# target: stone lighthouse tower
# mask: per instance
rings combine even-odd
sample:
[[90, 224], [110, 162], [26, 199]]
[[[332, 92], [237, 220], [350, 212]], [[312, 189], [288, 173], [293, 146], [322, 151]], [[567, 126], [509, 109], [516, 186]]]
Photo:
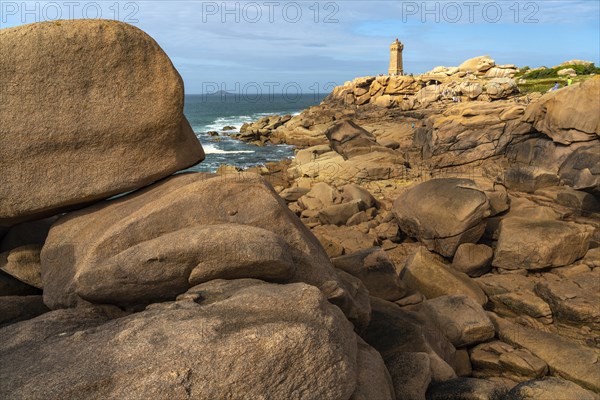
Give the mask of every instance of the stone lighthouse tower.
[[391, 44], [390, 49], [390, 61], [388, 73], [391, 76], [396, 76], [403, 75], [403, 64], [402, 53], [404, 46], [396, 37], [396, 40]]

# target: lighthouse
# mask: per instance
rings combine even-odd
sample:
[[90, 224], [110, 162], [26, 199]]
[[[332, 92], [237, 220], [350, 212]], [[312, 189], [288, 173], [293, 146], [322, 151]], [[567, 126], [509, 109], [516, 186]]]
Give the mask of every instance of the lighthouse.
[[388, 73], [391, 76], [396, 76], [403, 75], [403, 64], [402, 53], [404, 46], [396, 37], [396, 40], [391, 44], [390, 49], [390, 61]]

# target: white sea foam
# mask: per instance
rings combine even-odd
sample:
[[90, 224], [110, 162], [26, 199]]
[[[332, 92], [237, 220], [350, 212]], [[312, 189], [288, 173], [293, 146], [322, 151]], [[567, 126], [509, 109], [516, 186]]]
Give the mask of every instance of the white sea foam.
[[203, 147], [205, 154], [225, 154], [246, 153], [254, 153], [254, 151], [248, 150], [224, 150], [217, 148], [214, 144], [210, 143], [206, 144], [203, 144]]
[[[251, 115], [242, 115], [226, 117], [220, 117], [215, 120], [211, 123], [201, 127], [194, 127], [198, 131], [202, 132], [215, 131], [222, 131], [222, 128], [226, 126], [234, 126], [238, 132], [244, 123], [249, 123], [254, 122], [259, 119], [266, 116], [275, 115], [284, 115], [287, 113], [281, 112], [282, 113], [274, 112], [269, 112], [267, 113], [255, 113]], [[297, 115], [301, 112], [295, 112], [290, 114], [293, 116]]]

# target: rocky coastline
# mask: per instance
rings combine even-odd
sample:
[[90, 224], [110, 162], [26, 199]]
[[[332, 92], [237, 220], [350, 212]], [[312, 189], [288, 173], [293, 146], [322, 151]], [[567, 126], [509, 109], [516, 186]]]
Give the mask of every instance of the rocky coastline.
[[[183, 81], [159, 45], [140, 29], [115, 21], [89, 20], [41, 23], [0, 30], [0, 71], [10, 87], [0, 104], [5, 125], [0, 156], [0, 397], [6, 399], [105, 399], [110, 398], [253, 399], [452, 400], [599, 399], [600, 386], [600, 92], [599, 76], [547, 93], [520, 94], [514, 65], [498, 65], [488, 56], [474, 58], [456, 67], [439, 67], [423, 75], [361, 77], [337, 87], [322, 103], [294, 116], [270, 116], [243, 127], [236, 138], [253, 143], [286, 143], [298, 147], [294, 159], [241, 171], [225, 166], [215, 173], [173, 173], [202, 161], [204, 153], [183, 113]], [[103, 61], [90, 67], [90, 54]]]

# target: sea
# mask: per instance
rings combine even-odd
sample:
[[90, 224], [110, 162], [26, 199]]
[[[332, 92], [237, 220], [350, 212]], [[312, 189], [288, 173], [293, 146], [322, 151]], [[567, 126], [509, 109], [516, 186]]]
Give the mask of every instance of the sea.
[[[293, 157], [294, 153], [293, 145], [270, 145], [258, 146], [233, 139], [229, 135], [238, 132], [243, 123], [256, 121], [262, 117], [270, 115], [296, 115], [308, 107], [319, 104], [327, 94], [298, 94], [292, 97], [283, 95], [243, 95], [231, 93], [185, 95], [184, 113], [201, 143], [206, 155], [205, 160], [185, 171], [215, 172], [221, 164], [233, 165], [244, 169], [252, 166], [263, 165], [268, 162], [281, 160]], [[208, 131], [218, 131], [218, 136], [207, 135]], [[224, 131], [225, 126], [234, 126], [235, 130]]]

